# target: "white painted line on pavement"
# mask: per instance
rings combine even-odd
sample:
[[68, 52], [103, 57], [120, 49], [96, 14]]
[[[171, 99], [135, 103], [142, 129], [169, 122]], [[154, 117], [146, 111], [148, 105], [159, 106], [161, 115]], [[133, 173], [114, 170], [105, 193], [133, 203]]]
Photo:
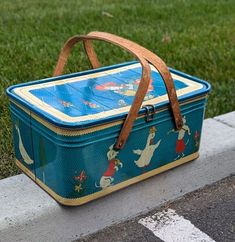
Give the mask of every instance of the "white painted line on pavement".
[[158, 237], [162, 240], [166, 242], [174, 242], [178, 241], [183, 242], [215, 242], [214, 240], [193, 225], [190, 221], [179, 215], [173, 209], [168, 209], [167, 211], [163, 211], [139, 220], [138, 222], [147, 228], [154, 233], [154, 235]]

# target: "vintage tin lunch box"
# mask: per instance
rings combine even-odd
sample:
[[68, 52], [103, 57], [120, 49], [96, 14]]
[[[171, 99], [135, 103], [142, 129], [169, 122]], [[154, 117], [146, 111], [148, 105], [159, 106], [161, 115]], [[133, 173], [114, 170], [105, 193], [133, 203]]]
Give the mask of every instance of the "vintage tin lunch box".
[[[6, 89], [10, 99], [10, 107], [12, 116], [16, 163], [19, 168], [60, 203], [66, 205], [79, 205], [100, 197], [197, 158], [207, 95], [211, 86], [206, 82], [172, 69], [168, 70], [164, 62], [156, 55], [135, 43], [107, 33], [93, 32], [85, 36], [75, 36], [67, 41], [60, 55], [53, 78], [46, 79], [13, 86]], [[122, 47], [134, 55], [139, 61], [99, 68], [99, 62], [92, 46], [92, 40], [103, 40]], [[67, 75], [60, 75], [72, 47], [77, 41], [83, 41], [88, 56], [92, 65], [96, 69]]]

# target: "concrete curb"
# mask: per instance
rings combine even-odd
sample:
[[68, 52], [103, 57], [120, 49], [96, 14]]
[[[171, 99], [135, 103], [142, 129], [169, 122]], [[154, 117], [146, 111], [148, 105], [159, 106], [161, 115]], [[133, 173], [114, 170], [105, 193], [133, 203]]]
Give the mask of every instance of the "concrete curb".
[[24, 175], [20, 175], [1, 180], [0, 183], [0, 241], [71, 241], [80, 237], [97, 231], [111, 225], [143, 213], [160, 205], [167, 201], [175, 199], [187, 193], [226, 177], [235, 172], [235, 112], [233, 112], [213, 118], [204, 121], [202, 140], [199, 159], [154, 177], [142, 182], [80, 207], [69, 208], [60, 206], [28, 178]]

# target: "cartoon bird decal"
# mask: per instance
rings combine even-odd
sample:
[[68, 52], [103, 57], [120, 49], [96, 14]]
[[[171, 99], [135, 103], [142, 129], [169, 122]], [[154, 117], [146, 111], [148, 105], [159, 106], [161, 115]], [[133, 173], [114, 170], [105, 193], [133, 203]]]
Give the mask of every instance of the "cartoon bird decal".
[[155, 128], [154, 126], [150, 128], [149, 135], [147, 139], [147, 142], [145, 147], [143, 150], [137, 149], [139, 150], [133, 150], [133, 153], [138, 155], [140, 156], [139, 159], [134, 161], [137, 166], [140, 167], [144, 167], [148, 166], [151, 160], [154, 153], [154, 152], [160, 144], [161, 140], [159, 140], [155, 145], [154, 143], [154, 139], [156, 130], [156, 126]]
[[27, 153], [22, 141], [21, 134], [19, 128], [17, 124], [15, 124], [15, 127], [18, 134], [19, 140], [19, 150], [24, 162], [29, 165], [33, 164], [35, 162], [29, 157], [28, 153]]

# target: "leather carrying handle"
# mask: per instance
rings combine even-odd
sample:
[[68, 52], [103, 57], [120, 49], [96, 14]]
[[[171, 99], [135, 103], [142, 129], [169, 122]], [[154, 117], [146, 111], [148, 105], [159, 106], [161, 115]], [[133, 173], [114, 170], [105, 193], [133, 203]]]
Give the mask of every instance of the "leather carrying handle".
[[[150, 82], [150, 76], [151, 70], [148, 62], [142, 56], [139, 50], [134, 47], [128, 45], [125, 40], [121, 41], [118, 41], [110, 36], [94, 36], [91, 35], [87, 36], [75, 36], [69, 39], [65, 44], [61, 51], [53, 76], [57, 76], [62, 74], [64, 66], [66, 63], [71, 50], [74, 45], [78, 42], [82, 41], [101, 40], [108, 42], [123, 48], [128, 51], [132, 54], [138, 59], [141, 64], [142, 68], [142, 74], [140, 82], [136, 93], [135, 98], [132, 104], [129, 112], [125, 120], [120, 133], [117, 141], [114, 147], [116, 149], [122, 149], [124, 146], [132, 128], [133, 124], [135, 120], [138, 115], [138, 113], [148, 89]], [[87, 53], [89, 57], [91, 63], [94, 64], [95, 60], [91, 59], [91, 53]]]
[[[171, 108], [173, 114], [174, 120], [175, 125], [178, 130], [182, 128], [183, 124], [182, 116], [180, 110], [180, 108], [176, 92], [172, 76], [171, 75], [167, 66], [164, 61], [155, 54], [147, 49], [134, 42], [115, 35], [109, 33], [96, 31], [94, 32], [90, 32], [88, 35], [103, 37], [109, 37], [114, 39], [118, 42], [126, 41], [125, 42], [126, 44], [133, 47], [139, 51], [141, 52], [142, 56], [158, 70], [161, 76], [164, 81], [168, 95]], [[93, 68], [97, 68], [101, 66], [93, 47], [92, 43], [89, 39], [88, 41], [85, 41], [85, 46], [86, 52]]]
[[83, 40], [86, 52], [93, 68], [98, 68], [100, 64], [97, 57], [92, 45], [92, 40], [101, 40], [109, 42], [121, 47], [125, 49], [131, 53], [138, 58], [143, 68], [141, 80], [133, 103], [123, 125], [119, 136], [115, 146], [116, 149], [121, 149], [125, 144], [133, 125], [143, 101], [149, 85], [150, 79], [150, 68], [147, 61], [151, 63], [159, 72], [163, 79], [166, 86], [167, 91], [173, 113], [175, 124], [177, 129], [181, 128], [183, 124], [182, 118], [176, 93], [172, 77], [165, 63], [157, 56], [150, 51], [139, 45], [131, 41], [117, 36], [112, 34], [101, 32], [92, 32], [85, 36], [75, 36], [69, 39], [64, 46], [61, 52], [54, 72], [54, 76], [62, 74], [63, 69], [66, 62], [69, 54], [72, 48], [76, 43]]

